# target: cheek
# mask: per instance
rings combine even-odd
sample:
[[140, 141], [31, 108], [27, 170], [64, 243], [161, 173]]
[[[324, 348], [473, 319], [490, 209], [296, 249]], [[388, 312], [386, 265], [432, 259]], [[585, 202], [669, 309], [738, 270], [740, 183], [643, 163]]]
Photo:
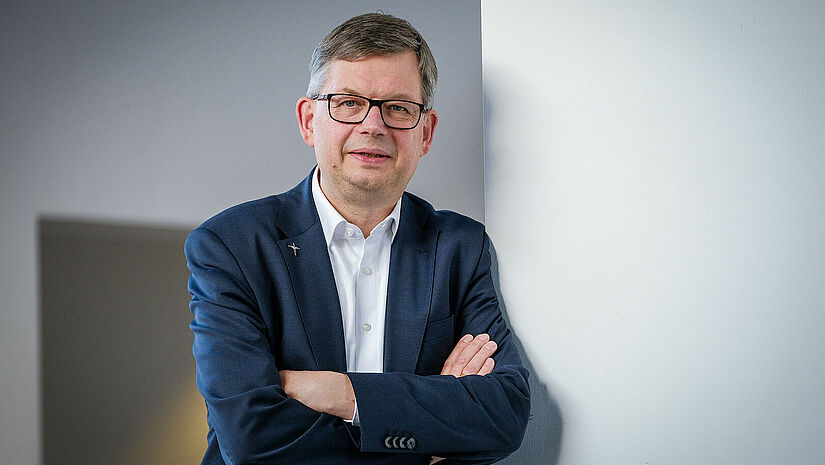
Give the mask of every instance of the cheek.
[[[347, 137], [346, 133], [335, 128], [325, 126], [323, 127], [319, 127], [319, 130], [315, 132], [315, 148], [329, 154], [336, 153], [340, 153]], [[323, 126], [319, 124], [318, 126]]]
[[423, 146], [420, 139], [417, 134], [415, 134], [400, 140], [396, 140], [398, 152], [405, 154], [404, 160], [405, 164], [413, 168], [416, 166], [423, 152]]

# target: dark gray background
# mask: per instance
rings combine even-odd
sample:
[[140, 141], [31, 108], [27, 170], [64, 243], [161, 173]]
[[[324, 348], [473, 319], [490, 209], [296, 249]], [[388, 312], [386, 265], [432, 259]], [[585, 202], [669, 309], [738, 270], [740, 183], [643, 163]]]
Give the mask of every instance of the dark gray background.
[[[290, 189], [310, 171], [315, 155], [299, 138], [294, 112], [295, 101], [306, 91], [309, 55], [325, 33], [350, 16], [379, 9], [406, 18], [425, 35], [441, 68], [435, 104], [441, 118], [430, 153], [422, 160], [410, 188], [439, 207], [453, 209], [483, 220], [483, 168], [480, 42], [480, 7], [477, 1], [160, 2], [9, 2], [0, 8], [0, 308], [0, 464], [41, 464], [40, 353], [38, 310], [47, 299], [39, 297], [37, 219], [188, 230], [229, 205]], [[110, 312], [129, 311], [127, 305], [108, 308]], [[186, 316], [186, 306], [176, 310]]]
[[194, 361], [191, 354], [192, 336], [187, 327], [192, 315], [185, 311], [190, 298], [186, 290], [188, 271], [179, 247], [189, 231], [184, 229], [43, 219], [39, 224], [41, 309], [41, 379], [43, 422], [43, 462], [50, 465], [176, 465], [199, 462], [205, 447], [205, 407], [194, 385]]

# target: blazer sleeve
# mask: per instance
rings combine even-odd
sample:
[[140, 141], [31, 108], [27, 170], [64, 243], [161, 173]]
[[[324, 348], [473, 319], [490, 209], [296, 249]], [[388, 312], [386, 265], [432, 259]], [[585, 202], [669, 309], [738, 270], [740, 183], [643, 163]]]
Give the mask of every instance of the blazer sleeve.
[[[458, 378], [449, 375], [422, 376], [409, 373], [349, 373], [357, 399], [361, 425], [361, 451], [429, 454], [448, 458], [447, 463], [492, 463], [512, 453], [521, 444], [530, 412], [530, 395], [527, 370], [523, 367], [515, 344], [500, 311], [490, 271], [491, 261], [489, 237], [484, 232], [480, 255], [457, 313], [456, 335], [488, 333], [499, 345], [493, 357], [496, 362], [494, 372], [485, 376], [472, 375]], [[414, 449], [389, 448], [394, 437], [415, 437]]]
[[190, 273], [188, 289], [192, 297], [190, 305], [193, 317], [190, 327], [194, 334], [193, 352], [196, 362], [196, 377], [198, 388], [206, 401], [208, 422], [216, 435], [222, 457], [226, 464], [269, 463], [291, 463], [306, 458], [307, 451], [311, 451], [323, 462], [325, 452], [333, 456], [342, 450], [354, 448], [353, 431], [338, 418], [317, 412], [286, 396], [280, 385], [281, 381], [255, 296], [235, 258], [220, 237], [208, 229], [201, 227], [190, 233], [184, 248]]

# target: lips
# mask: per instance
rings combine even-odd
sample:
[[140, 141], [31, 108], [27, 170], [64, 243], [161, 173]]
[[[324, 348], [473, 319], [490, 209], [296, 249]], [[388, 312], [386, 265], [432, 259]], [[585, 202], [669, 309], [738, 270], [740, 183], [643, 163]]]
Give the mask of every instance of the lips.
[[368, 158], [378, 159], [385, 158], [389, 158], [389, 156], [384, 153], [380, 151], [368, 149], [362, 149], [364, 150], [358, 149], [360, 150], [356, 150], [349, 152], [352, 154], [359, 155]]

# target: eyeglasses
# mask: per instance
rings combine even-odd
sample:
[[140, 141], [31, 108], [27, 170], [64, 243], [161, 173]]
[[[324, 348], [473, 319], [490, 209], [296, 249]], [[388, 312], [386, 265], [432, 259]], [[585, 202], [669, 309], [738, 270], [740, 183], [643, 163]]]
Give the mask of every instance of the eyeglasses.
[[338, 122], [348, 124], [358, 124], [364, 121], [373, 106], [378, 106], [382, 120], [387, 127], [395, 129], [407, 130], [415, 128], [419, 122], [422, 114], [426, 110], [423, 104], [411, 101], [394, 99], [390, 100], [375, 100], [352, 94], [340, 93], [332, 93], [314, 96], [312, 100], [327, 100], [329, 114], [332, 119]]

